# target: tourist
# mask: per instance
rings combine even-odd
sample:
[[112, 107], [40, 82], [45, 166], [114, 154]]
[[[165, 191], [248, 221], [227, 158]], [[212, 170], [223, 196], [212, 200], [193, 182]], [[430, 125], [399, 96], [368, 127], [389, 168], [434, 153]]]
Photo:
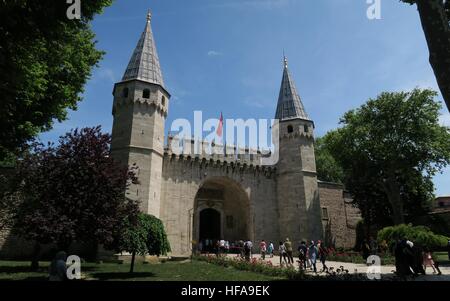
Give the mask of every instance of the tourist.
[[315, 241], [311, 241], [311, 243], [308, 249], [308, 253], [311, 264], [311, 265], [313, 268], [314, 273], [317, 273], [316, 263], [318, 255], [318, 250], [314, 242]]
[[244, 247], [245, 259], [248, 261], [250, 261], [251, 255], [252, 246], [252, 242], [249, 240], [248, 240], [244, 243]]
[[267, 250], [270, 257], [271, 258], [273, 258], [274, 248], [273, 242], [270, 242], [268, 247]]
[[279, 248], [278, 248], [280, 259], [280, 266], [283, 266], [283, 259], [284, 261], [284, 262], [287, 266], [287, 257], [286, 248], [284, 244], [280, 240], [279, 244]]
[[225, 242], [225, 253], [228, 254], [230, 249], [230, 244], [228, 240], [226, 241]]
[[286, 238], [285, 244], [286, 252], [289, 264], [293, 265], [293, 251], [292, 244], [289, 239], [290, 238]]
[[265, 256], [267, 249], [265, 240], [262, 240], [260, 243], [260, 249], [261, 257], [264, 261], [265, 260]]
[[326, 261], [327, 251], [322, 242], [321, 243], [320, 239], [317, 245], [318, 250], [319, 258], [322, 264], [322, 270], [323, 272], [328, 270], [328, 268], [325, 263]]
[[222, 238], [219, 242], [219, 254], [221, 257], [224, 253], [225, 255], [225, 240]]
[[423, 258], [424, 260], [423, 252], [422, 248], [417, 244], [413, 244], [412, 248], [411, 249], [413, 257], [413, 263], [411, 267], [415, 275], [416, 275], [420, 274], [425, 275], [425, 272]]
[[363, 258], [366, 263], [368, 256], [369, 258], [370, 252], [370, 248], [369, 244], [368, 244], [366, 239], [364, 239], [361, 247], [362, 255]]
[[[423, 256], [423, 266], [425, 273], [426, 271], [426, 269], [429, 265], [433, 270], [433, 274], [436, 274], [436, 266], [432, 256], [432, 252], [427, 248], [426, 247]], [[439, 270], [439, 274], [441, 274], [440, 272]]]
[[202, 240], [200, 240], [198, 246], [198, 251], [201, 255], [203, 251], [203, 244]]
[[65, 252], [61, 251], [57, 253], [55, 257], [52, 261], [49, 268], [49, 281], [62, 281], [67, 280], [67, 269], [66, 264], [67, 256]]
[[238, 244], [240, 245], [238, 245], [240, 252], [241, 258], [244, 258], [245, 256], [245, 250], [244, 245], [245, 247], [245, 242], [242, 240], [240, 240]]
[[299, 266], [305, 270], [306, 270], [306, 264], [307, 248], [305, 240], [304, 242], [303, 240], [300, 244], [299, 248], [298, 246], [299, 258]]

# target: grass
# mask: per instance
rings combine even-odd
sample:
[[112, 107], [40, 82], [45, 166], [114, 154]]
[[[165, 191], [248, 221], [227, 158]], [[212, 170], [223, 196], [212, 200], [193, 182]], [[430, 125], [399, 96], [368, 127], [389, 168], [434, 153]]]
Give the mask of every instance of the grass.
[[450, 261], [449, 259], [448, 252], [435, 252], [434, 251], [433, 256], [442, 266], [442, 264], [446, 265], [450, 265]]
[[[283, 278], [246, 271], [241, 271], [231, 267], [226, 268], [219, 266], [197, 261], [190, 262], [169, 262], [157, 264], [148, 264], [136, 263], [134, 273], [129, 273], [129, 264], [105, 263], [100, 264], [94, 263], [82, 263], [81, 268], [82, 277], [87, 280], [93, 280], [134, 281], [262, 281], [279, 280]], [[30, 262], [18, 261], [0, 261], [0, 280], [47, 280], [49, 262], [40, 262], [40, 269], [34, 272], [29, 269]]]

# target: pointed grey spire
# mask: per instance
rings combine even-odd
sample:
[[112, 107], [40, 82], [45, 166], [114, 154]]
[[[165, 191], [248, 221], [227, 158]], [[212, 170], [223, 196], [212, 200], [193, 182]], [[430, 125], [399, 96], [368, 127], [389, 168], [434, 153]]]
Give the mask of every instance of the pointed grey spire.
[[304, 107], [298, 94], [293, 80], [288, 69], [288, 62], [286, 57], [284, 55], [284, 68], [281, 86], [279, 96], [275, 118], [281, 120], [296, 118], [309, 119], [309, 118], [305, 111]]
[[135, 49], [122, 79], [123, 81], [128, 80], [136, 79], [163, 86], [164, 88], [164, 83], [161, 70], [151, 26], [151, 14], [149, 10], [147, 16], [147, 20], [145, 28]]

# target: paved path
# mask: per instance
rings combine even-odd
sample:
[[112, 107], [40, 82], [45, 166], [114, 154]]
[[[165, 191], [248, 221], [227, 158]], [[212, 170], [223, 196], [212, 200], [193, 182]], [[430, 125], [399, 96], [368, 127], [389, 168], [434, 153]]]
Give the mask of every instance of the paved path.
[[[342, 268], [349, 271], [349, 273], [359, 273], [366, 274], [368, 269], [367, 265], [361, 264], [349, 263], [343, 262], [327, 261], [326, 264], [328, 268], [332, 267], [336, 270]], [[433, 273], [432, 268], [428, 267], [426, 271], [428, 275], [422, 275], [416, 278], [416, 280], [423, 281], [450, 281], [450, 266], [441, 266], [440, 269], [443, 275], [435, 275], [431, 273]], [[395, 270], [395, 266], [389, 265], [382, 265], [381, 268], [381, 274], [382, 279], [393, 277]], [[280, 261], [279, 256], [274, 255], [273, 259], [267, 256], [266, 257], [265, 261], [271, 261], [274, 266], [280, 266]], [[319, 271], [323, 268], [321, 262], [317, 262], [317, 270]], [[253, 257], [259, 259], [261, 259], [259, 254], [254, 254]], [[308, 274], [314, 274], [310, 269], [306, 269]], [[296, 259], [298, 259], [294, 258], [294, 262], [297, 268], [298, 266]], [[236, 255], [227, 255], [230, 257], [236, 257]], [[319, 272], [318, 275], [325, 275], [325, 273], [321, 273]]]

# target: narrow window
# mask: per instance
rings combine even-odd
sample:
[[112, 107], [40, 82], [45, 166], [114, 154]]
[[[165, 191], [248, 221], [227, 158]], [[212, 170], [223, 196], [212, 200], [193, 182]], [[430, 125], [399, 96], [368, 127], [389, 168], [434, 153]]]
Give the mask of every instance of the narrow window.
[[292, 125], [288, 125], [287, 129], [288, 131], [288, 133], [292, 133], [293, 131], [293, 126]]
[[127, 96], [128, 98], [129, 91], [130, 90], [126, 87], [125, 87], [122, 92], [122, 96], [126, 98]]
[[164, 96], [162, 96], [162, 100], [161, 101], [163, 106], [165, 106], [166, 100]]
[[304, 132], [307, 133], [308, 133], [309, 129], [307, 125], [304, 125]]
[[328, 216], [328, 211], [326, 207], [322, 207], [322, 219], [326, 219], [330, 218]]
[[143, 98], [145, 99], [149, 99], [150, 97], [150, 90], [148, 89], [144, 89], [143, 92]]

